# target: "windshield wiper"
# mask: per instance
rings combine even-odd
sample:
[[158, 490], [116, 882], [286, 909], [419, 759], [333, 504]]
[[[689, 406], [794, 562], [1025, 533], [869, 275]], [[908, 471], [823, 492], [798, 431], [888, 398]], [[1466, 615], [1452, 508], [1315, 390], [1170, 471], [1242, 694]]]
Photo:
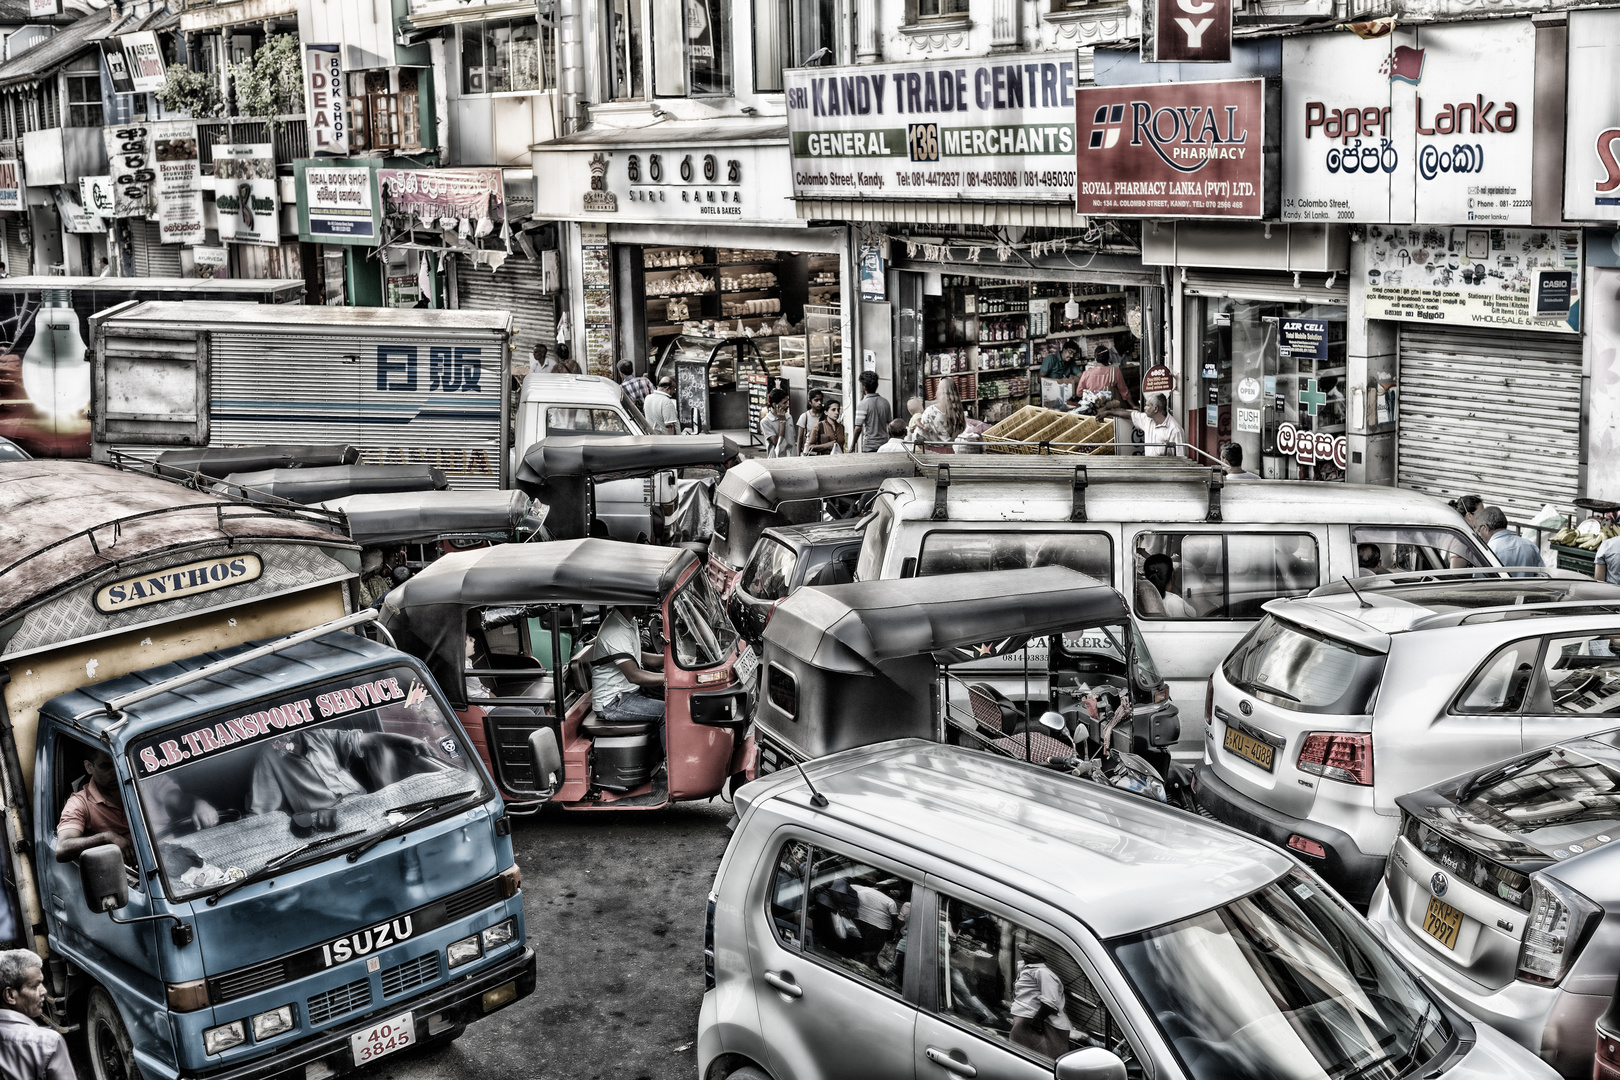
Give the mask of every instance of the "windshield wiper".
[[258, 871], [227, 883], [209, 895], [207, 903], [213, 905], [234, 890], [261, 879], [287, 862], [300, 855], [330, 844], [353, 838], [364, 834], [364, 828], [317, 838], [268, 860]]
[[464, 800], [476, 793], [475, 791], [462, 791], [389, 808], [388, 814], [402, 812], [409, 813], [408, 817], [376, 834], [348, 853], [347, 858], [349, 862], [354, 862], [383, 842], [404, 833], [418, 820], [439, 809]]
[[1250, 680], [1247, 684], [1248, 688], [1252, 691], [1256, 690], [1275, 695], [1297, 703], [1301, 700], [1298, 697], [1264, 683]]
[[1402, 1058], [1396, 1069], [1403, 1071], [1414, 1063], [1414, 1059], [1423, 1046], [1423, 1038], [1430, 1025], [1438, 1018], [1438, 1011], [1432, 1001], [1420, 1020], [1410, 1048]]

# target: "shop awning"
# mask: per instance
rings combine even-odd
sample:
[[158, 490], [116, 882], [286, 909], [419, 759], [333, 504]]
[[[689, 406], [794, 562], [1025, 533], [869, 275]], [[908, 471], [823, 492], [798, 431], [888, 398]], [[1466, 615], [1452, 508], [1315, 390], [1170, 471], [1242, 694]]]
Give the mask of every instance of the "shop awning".
[[809, 220], [866, 221], [903, 224], [1017, 226], [1083, 229], [1087, 224], [1087, 219], [1076, 214], [1072, 204], [998, 203], [957, 200], [926, 201], [892, 200], [797, 199], [799, 217]]

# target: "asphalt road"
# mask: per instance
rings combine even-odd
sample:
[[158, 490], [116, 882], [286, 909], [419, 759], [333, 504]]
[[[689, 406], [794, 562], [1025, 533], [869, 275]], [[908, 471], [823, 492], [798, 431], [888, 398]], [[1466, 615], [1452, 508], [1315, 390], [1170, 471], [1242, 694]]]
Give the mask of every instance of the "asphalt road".
[[544, 1080], [694, 1080], [696, 1064], [694, 1041], [702, 989], [702, 938], [707, 893], [729, 837], [730, 806], [718, 799], [656, 812], [547, 812], [536, 818], [514, 820], [515, 855], [523, 873], [528, 940], [539, 956], [539, 981], [534, 995], [471, 1027], [453, 1045], [435, 1051], [405, 1052], [358, 1075], [367, 1080], [439, 1080], [443, 1078]]

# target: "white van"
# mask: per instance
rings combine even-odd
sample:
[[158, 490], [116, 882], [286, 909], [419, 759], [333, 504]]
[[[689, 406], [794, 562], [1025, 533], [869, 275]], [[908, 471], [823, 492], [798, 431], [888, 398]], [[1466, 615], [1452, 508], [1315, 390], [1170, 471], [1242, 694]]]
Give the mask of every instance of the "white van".
[[[1070, 567], [1111, 584], [1125, 595], [1184, 721], [1176, 761], [1189, 766], [1202, 760], [1207, 681], [1222, 659], [1262, 616], [1262, 604], [1279, 597], [1302, 596], [1325, 583], [1360, 573], [1359, 548], [1373, 572], [1497, 564], [1455, 511], [1439, 499], [1400, 489], [1303, 481], [1226, 481], [1218, 470], [1171, 458], [1088, 458], [922, 455], [917, 476], [886, 480], [873, 504], [856, 573], [857, 581], [1057, 564]], [[1007, 668], [1006, 692], [1015, 694], [1023, 658], [1015, 653], [996, 661]], [[1144, 570], [1167, 577], [1160, 589]]]
[[[650, 432], [640, 409], [624, 392], [620, 384], [608, 378], [582, 375], [533, 373], [524, 378], [514, 416], [514, 434], [510, 474], [515, 476], [526, 449], [549, 435], [642, 435]], [[658, 477], [606, 481], [595, 488], [595, 509], [612, 539], [630, 542], [647, 542], [652, 534], [651, 511]]]

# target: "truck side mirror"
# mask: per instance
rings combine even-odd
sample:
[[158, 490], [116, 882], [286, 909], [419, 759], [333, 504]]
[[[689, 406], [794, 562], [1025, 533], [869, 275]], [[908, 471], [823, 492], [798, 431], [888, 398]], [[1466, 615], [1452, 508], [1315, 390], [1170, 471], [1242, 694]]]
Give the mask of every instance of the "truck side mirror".
[[115, 844], [105, 844], [83, 851], [79, 857], [82, 888], [89, 911], [96, 913], [110, 912], [125, 907], [130, 897], [123, 854]]
[[1055, 1066], [1055, 1080], [1127, 1080], [1127, 1071], [1124, 1063], [1118, 1056], [1107, 1050], [1099, 1047], [1087, 1047], [1069, 1053], [1057, 1059]]
[[561, 787], [563, 775], [563, 765], [555, 730], [547, 726], [532, 731], [528, 740], [531, 759], [535, 773], [537, 786], [551, 795]]

